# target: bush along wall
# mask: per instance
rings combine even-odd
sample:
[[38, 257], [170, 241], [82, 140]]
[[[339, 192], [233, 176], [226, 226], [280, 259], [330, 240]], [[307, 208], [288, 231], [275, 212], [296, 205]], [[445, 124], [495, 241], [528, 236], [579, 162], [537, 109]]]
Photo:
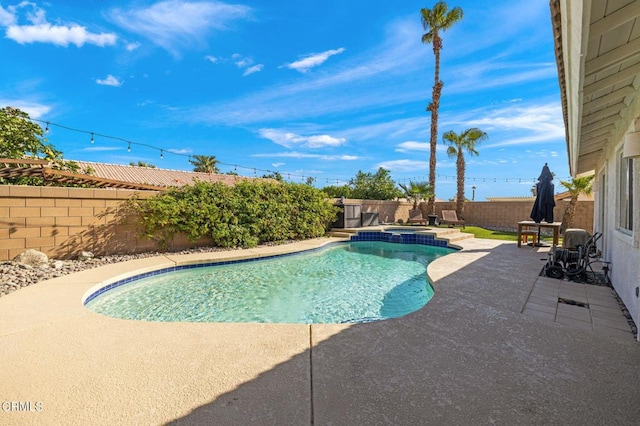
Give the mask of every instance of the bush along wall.
[[157, 241], [166, 248], [176, 234], [183, 233], [191, 242], [206, 237], [211, 238], [214, 244], [221, 247], [254, 247], [260, 243], [313, 238], [324, 235], [329, 226], [336, 219], [337, 210], [326, 198], [324, 193], [308, 185], [267, 181], [242, 181], [231, 187], [221, 183], [209, 183], [199, 182], [193, 185], [171, 190], [157, 196], [146, 199], [133, 198], [130, 202], [130, 208], [137, 212], [144, 236]]

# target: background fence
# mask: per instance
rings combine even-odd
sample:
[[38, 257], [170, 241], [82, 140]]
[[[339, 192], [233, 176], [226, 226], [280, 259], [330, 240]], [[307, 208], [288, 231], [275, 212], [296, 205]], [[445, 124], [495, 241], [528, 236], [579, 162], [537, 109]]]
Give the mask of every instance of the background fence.
[[[137, 191], [121, 189], [97, 189], [0, 185], [0, 261], [10, 260], [27, 249], [36, 249], [52, 257], [62, 259], [75, 257], [84, 249], [97, 255], [120, 254], [160, 250], [160, 246], [155, 241], [139, 237], [140, 229], [136, 223], [136, 218], [129, 213], [126, 202], [136, 193], [141, 199], [156, 195], [156, 191]], [[469, 202], [465, 204], [465, 219], [467, 224], [502, 230], [515, 230], [518, 220], [528, 220], [534, 200], [509, 202]], [[381, 221], [391, 223], [407, 220], [413, 203], [397, 201], [347, 200], [347, 202], [362, 204], [362, 212], [378, 212]], [[592, 234], [593, 214], [593, 201], [580, 201], [577, 208], [574, 227], [585, 229]], [[169, 248], [175, 250], [208, 244], [207, 239], [193, 243], [182, 237], [176, 237]], [[455, 209], [455, 202], [437, 202], [435, 211], [439, 216], [442, 210]], [[566, 202], [559, 201], [554, 213], [557, 221], [561, 221]]]

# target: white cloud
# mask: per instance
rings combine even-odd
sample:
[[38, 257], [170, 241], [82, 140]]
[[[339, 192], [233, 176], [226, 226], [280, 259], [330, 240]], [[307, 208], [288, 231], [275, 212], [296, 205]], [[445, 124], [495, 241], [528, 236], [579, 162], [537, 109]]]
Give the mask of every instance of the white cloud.
[[277, 144], [281, 145], [287, 148], [297, 147], [314, 148], [333, 147], [341, 145], [345, 143], [347, 139], [341, 138], [337, 138], [327, 135], [302, 136], [297, 134], [280, 130], [264, 128], [259, 131], [260, 136], [270, 140]]
[[396, 149], [397, 152], [418, 151], [430, 151], [430, 144], [431, 143], [427, 142], [407, 141], [399, 144]]
[[189, 154], [193, 152], [193, 150], [188, 148], [185, 148], [181, 149], [168, 149], [165, 151], [177, 154]]
[[252, 154], [251, 157], [262, 158], [285, 158], [308, 159], [316, 159], [326, 161], [335, 161], [339, 160], [344, 161], [352, 161], [360, 159], [360, 157], [353, 156], [347, 155], [332, 155], [314, 154], [292, 151], [290, 152], [274, 153]]
[[244, 71], [243, 76], [247, 76], [261, 71], [263, 69], [264, 65], [262, 64], [259, 64], [249, 67]]
[[212, 63], [216, 63], [220, 61], [219, 60], [217, 57], [210, 55], [206, 55], [204, 58], [208, 61]]
[[214, 31], [223, 31], [229, 29], [229, 25], [235, 21], [249, 18], [252, 10], [249, 6], [230, 4], [218, 1], [195, 1], [167, 0], [158, 2], [148, 7], [121, 9], [114, 9], [108, 14], [114, 22], [130, 32], [141, 35], [178, 57], [181, 50], [202, 45], [207, 35]]
[[[558, 102], [544, 104], [515, 106], [485, 111], [475, 111], [474, 116], [480, 118], [471, 118], [464, 120], [467, 127], [478, 127], [485, 131], [489, 134], [489, 143], [482, 144], [484, 148], [489, 148], [549, 142], [555, 140], [565, 140], [565, 130], [562, 115], [561, 107]], [[491, 138], [492, 132], [501, 134], [498, 140]]]
[[50, 43], [61, 46], [67, 46], [74, 43], [77, 47], [82, 47], [85, 43], [89, 44], [93, 44], [101, 47], [115, 44], [117, 38], [115, 34], [109, 33], [102, 33], [98, 34], [89, 32], [85, 27], [74, 24], [70, 26], [54, 26], [48, 23], [36, 25], [26, 25], [22, 26], [16, 25], [9, 26], [7, 30], [6, 36], [20, 44], [40, 42], [43, 43]]
[[116, 151], [124, 149], [125, 148], [120, 147], [116, 147], [98, 146], [93, 146], [89, 147], [86, 147], [81, 149], [81, 151], [88, 152], [101, 152]]
[[231, 58], [234, 62], [237, 67], [240, 68], [245, 68], [252, 65], [254, 61], [251, 57], [245, 57], [237, 53], [234, 53]]
[[128, 51], [133, 51], [139, 48], [142, 45], [138, 42], [132, 42], [126, 44], [125, 49]]
[[414, 160], [403, 159], [399, 160], [395, 160], [387, 161], [379, 163], [375, 166], [376, 169], [381, 167], [388, 170], [395, 172], [414, 172], [417, 170], [428, 170], [430, 164], [426, 161], [422, 161]]
[[276, 168], [278, 168], [285, 165], [287, 163], [281, 162], [275, 162], [277, 163], [272, 163], [272, 166]]
[[109, 86], [118, 87], [122, 85], [122, 81], [121, 81], [116, 77], [110, 74], [104, 79], [97, 79], [96, 82], [97, 84]]
[[16, 20], [14, 14], [10, 11], [12, 10], [5, 10], [0, 4], [0, 26], [9, 26], [15, 24]]
[[22, 100], [6, 99], [0, 99], [0, 105], [5, 106], [9, 106], [20, 109], [28, 114], [32, 118], [38, 119], [46, 115], [53, 109], [49, 106], [35, 102], [26, 101]]
[[[81, 47], [85, 44], [91, 44], [102, 47], [116, 44], [117, 36], [112, 33], [93, 33], [84, 26], [72, 23], [65, 25], [59, 24], [53, 25], [47, 21], [45, 9], [40, 8], [34, 3], [24, 1], [16, 6], [10, 7], [6, 10], [0, 7], [0, 25], [6, 26], [6, 37], [20, 44], [39, 43], [49, 43], [65, 47], [71, 44]], [[24, 18], [29, 24], [19, 25], [19, 15], [22, 11]]]
[[320, 53], [306, 55], [306, 56], [299, 60], [288, 64], [285, 64], [284, 67], [296, 70], [302, 73], [306, 72], [310, 69], [314, 67], [318, 66], [322, 64], [332, 56], [343, 53], [345, 50], [343, 47], [338, 49], [330, 50]]

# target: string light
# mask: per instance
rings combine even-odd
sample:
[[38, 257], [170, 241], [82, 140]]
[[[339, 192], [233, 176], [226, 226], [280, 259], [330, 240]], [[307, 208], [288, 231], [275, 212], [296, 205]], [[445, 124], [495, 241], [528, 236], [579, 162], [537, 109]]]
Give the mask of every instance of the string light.
[[[165, 150], [152, 145], [136, 142], [122, 138], [84, 130], [73, 128], [48, 121], [31, 118], [31, 121], [37, 122], [45, 124], [45, 133], [49, 133], [52, 126], [75, 132], [89, 134], [91, 143], [94, 144], [96, 135], [106, 139], [116, 140], [127, 143], [127, 152], [131, 152], [132, 145], [135, 145], [155, 149], [160, 151], [160, 158], [164, 158], [164, 152]], [[218, 161], [218, 165], [233, 167], [234, 174], [238, 174], [238, 168], [249, 170], [253, 170], [253, 174], [257, 177], [258, 171], [270, 174], [274, 173], [273, 171], [252, 167], [235, 164], [230, 164]], [[537, 178], [529, 180], [516, 177], [511, 177], [504, 180], [508, 183], [522, 183], [537, 182]], [[476, 179], [481, 180], [485, 183], [492, 178], [494, 182], [498, 182], [496, 177], [465, 177], [466, 182], [472, 180], [476, 183]], [[427, 180], [427, 176], [420, 176], [412, 178], [405, 178], [400, 181], [412, 181], [418, 182]], [[307, 176], [287, 173], [288, 180], [294, 179], [300, 177], [303, 182]], [[456, 181], [458, 177], [438, 174], [436, 178]], [[190, 163], [192, 155], [175, 152], [168, 150], [167, 152], [174, 155], [187, 157]], [[336, 177], [335, 182], [336, 186], [340, 184], [340, 179]], [[319, 179], [311, 177], [316, 183]], [[330, 179], [327, 177], [325, 182], [329, 183]], [[569, 180], [572, 177], [567, 177], [563, 179]], [[345, 181], [349, 179], [345, 177]]]

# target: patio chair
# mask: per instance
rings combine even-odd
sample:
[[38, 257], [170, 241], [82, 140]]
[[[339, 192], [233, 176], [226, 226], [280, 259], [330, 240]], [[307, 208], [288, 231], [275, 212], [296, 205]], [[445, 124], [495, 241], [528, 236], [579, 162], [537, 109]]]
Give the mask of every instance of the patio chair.
[[455, 210], [442, 210], [441, 215], [442, 213], [442, 218], [440, 222], [442, 224], [446, 224], [450, 227], [454, 227], [456, 225], [461, 225], [464, 230], [465, 228], [465, 221], [458, 219], [457, 215]]
[[422, 212], [419, 210], [410, 210], [409, 213], [409, 217], [407, 221], [407, 223], [413, 223], [424, 224], [426, 227], [427, 221], [422, 215]]

